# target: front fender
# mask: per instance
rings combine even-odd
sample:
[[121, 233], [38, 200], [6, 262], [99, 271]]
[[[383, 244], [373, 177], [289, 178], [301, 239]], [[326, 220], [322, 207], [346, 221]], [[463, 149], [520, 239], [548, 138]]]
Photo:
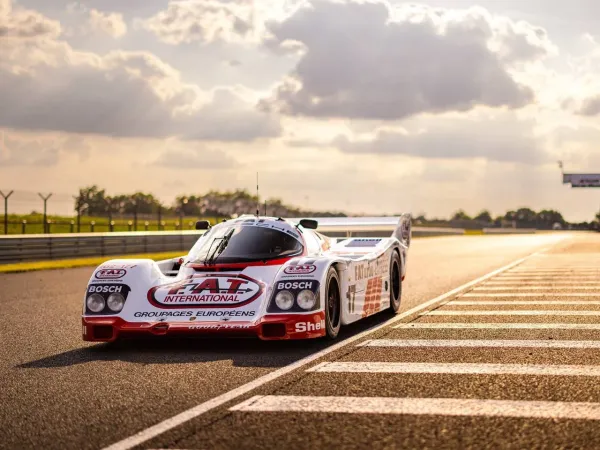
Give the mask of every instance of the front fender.
[[[108, 315], [115, 316], [123, 313], [134, 306], [131, 297], [142, 295], [144, 296], [149, 286], [162, 283], [165, 278], [156, 262], [149, 259], [124, 259], [120, 260], [111, 260], [102, 264], [95, 269], [90, 278], [83, 301], [83, 315], [99, 316]], [[110, 293], [121, 293], [125, 298], [125, 305], [123, 309], [120, 313], [115, 313], [106, 308], [103, 311], [95, 313], [87, 309], [86, 304], [86, 300], [90, 294], [101, 294], [106, 302]]]

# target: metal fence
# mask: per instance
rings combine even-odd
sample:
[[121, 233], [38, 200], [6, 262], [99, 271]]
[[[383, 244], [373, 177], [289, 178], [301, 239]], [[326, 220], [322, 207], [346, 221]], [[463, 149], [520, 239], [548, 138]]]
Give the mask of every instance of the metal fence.
[[182, 251], [182, 255], [187, 253], [202, 233], [201, 231], [181, 231], [179, 232], [161, 232], [103, 233], [39, 235], [0, 236], [0, 263], [6, 263], [102, 256]]

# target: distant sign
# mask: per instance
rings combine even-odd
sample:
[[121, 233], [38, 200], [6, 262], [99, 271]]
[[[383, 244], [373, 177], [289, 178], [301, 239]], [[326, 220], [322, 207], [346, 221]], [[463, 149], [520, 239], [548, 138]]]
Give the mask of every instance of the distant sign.
[[568, 184], [570, 183], [572, 187], [576, 188], [595, 187], [600, 188], [600, 174], [563, 174], [563, 184]]

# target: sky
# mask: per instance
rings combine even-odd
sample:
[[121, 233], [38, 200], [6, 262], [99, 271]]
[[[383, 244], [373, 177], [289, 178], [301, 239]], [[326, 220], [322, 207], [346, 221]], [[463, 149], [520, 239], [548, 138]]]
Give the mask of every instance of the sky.
[[495, 215], [521, 207], [560, 210], [569, 221], [589, 221], [600, 208], [600, 190], [563, 186], [557, 161], [562, 160], [568, 172], [600, 172], [600, 1], [588, 0], [427, 0], [420, 2], [335, 0], [79, 0], [0, 0], [0, 191], [16, 190], [10, 208], [23, 212], [42, 208], [36, 193], [53, 193], [48, 211], [62, 214], [72, 212], [72, 197], [79, 187], [97, 184], [110, 194], [149, 191], [168, 204], [179, 194], [199, 194], [212, 190], [254, 189], [259, 171], [261, 197], [275, 197], [304, 208], [374, 214], [406, 212], [444, 218], [461, 208], [473, 215], [486, 207]]

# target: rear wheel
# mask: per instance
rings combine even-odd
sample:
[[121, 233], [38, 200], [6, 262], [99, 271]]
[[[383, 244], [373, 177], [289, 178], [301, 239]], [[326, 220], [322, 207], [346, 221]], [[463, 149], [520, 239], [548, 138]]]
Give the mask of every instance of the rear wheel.
[[326, 335], [328, 339], [335, 339], [339, 332], [341, 325], [341, 314], [340, 287], [339, 278], [337, 272], [334, 267], [330, 267], [327, 276], [325, 286], [326, 286], [325, 295], [325, 313]]
[[401, 266], [400, 258], [398, 253], [394, 251], [391, 258], [390, 265], [390, 276], [389, 280], [390, 286], [390, 304], [389, 311], [394, 314], [399, 310], [400, 306], [402, 291]]

